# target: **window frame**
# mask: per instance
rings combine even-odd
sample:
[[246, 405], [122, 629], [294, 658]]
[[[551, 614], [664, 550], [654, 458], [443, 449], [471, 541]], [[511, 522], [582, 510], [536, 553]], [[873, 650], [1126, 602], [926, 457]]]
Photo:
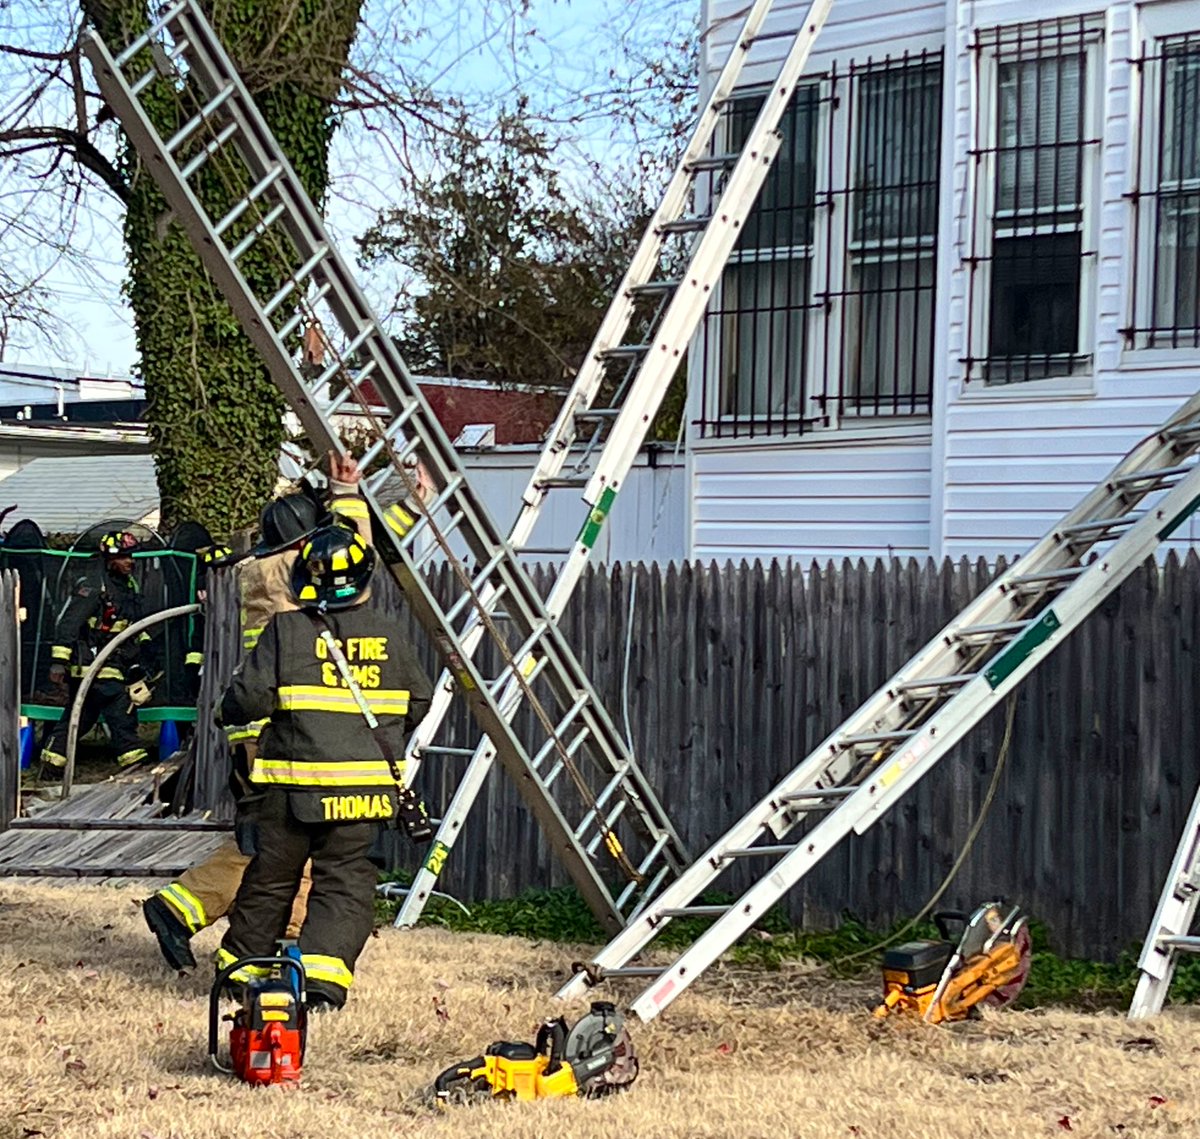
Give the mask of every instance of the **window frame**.
[[[698, 423], [700, 439], [760, 438], [775, 439], [878, 425], [905, 428], [930, 421], [933, 409], [933, 391], [937, 369], [937, 292], [942, 280], [941, 223], [947, 141], [943, 124], [950, 81], [946, 72], [948, 55], [941, 40], [933, 39], [905, 47], [902, 55], [871, 56], [840, 71], [835, 61], [828, 70], [803, 76], [799, 86], [813, 90], [814, 173], [812, 239], [808, 246], [770, 246], [732, 252], [724, 269], [756, 260], [783, 263], [805, 254], [808, 259], [808, 296], [803, 300], [805, 353], [801, 375], [801, 396], [798, 411], [723, 412], [728, 382], [722, 368], [725, 348], [723, 327], [710, 332], [708, 322], [729, 319], [724, 310], [726, 271], [722, 272], [712, 303], [698, 333], [702, 391]], [[935, 112], [925, 127], [937, 137], [934, 185], [935, 206], [932, 233], [918, 238], [881, 239], [876, 245], [895, 244], [897, 250], [912, 239], [914, 256], [905, 259], [920, 267], [916, 250], [927, 251], [933, 268], [930, 326], [929, 396], [904, 396], [900, 402], [924, 401], [924, 408], [847, 407], [848, 349], [842, 342], [849, 326], [851, 256], [865, 244], [853, 236], [853, 221], [825, 224], [828, 211], [855, 210], [858, 144], [863, 92], [860, 80], [869, 74], [908, 67], [937, 71], [939, 92]], [[729, 102], [760, 97], [770, 87], [761, 83], [737, 88]], [[728, 127], [717, 132], [722, 144], [729, 143]], [[813, 382], [819, 375], [829, 375], [823, 385]], [[869, 406], [875, 397], [862, 397]]]
[[[1130, 85], [1135, 97], [1130, 109], [1129, 158], [1130, 182], [1126, 196], [1131, 208], [1127, 250], [1132, 273], [1125, 274], [1127, 327], [1123, 328], [1122, 366], [1131, 368], [1200, 363], [1200, 320], [1188, 338], [1197, 342], [1176, 345], [1152, 343], [1156, 335], [1170, 335], [1153, 325], [1157, 306], [1157, 281], [1154, 276], [1158, 258], [1159, 222], [1158, 207], [1162, 194], [1159, 165], [1159, 154], [1165, 111], [1162, 97], [1166, 90], [1160, 74], [1169, 40], [1194, 38], [1200, 55], [1200, 19], [1193, 6], [1143, 12], [1140, 57], [1130, 62], [1134, 70]], [[1147, 82], [1148, 68], [1154, 69]]]
[[[1055, 18], [975, 29], [972, 41], [974, 107], [966, 189], [971, 238], [968, 254], [965, 258], [967, 318], [963, 325], [967, 340], [961, 362], [964, 391], [1020, 391], [1035, 383], [1039, 394], [1055, 387], [1072, 393], [1093, 380], [1095, 369], [1097, 303], [1098, 299], [1100, 202], [1105, 48], [1105, 28], [1100, 20], [1084, 16]], [[1018, 45], [1023, 30], [1038, 38], [1038, 29], [1057, 26], [1059, 37], [1079, 38], [1078, 53], [1083, 54], [1085, 89], [1080, 98], [1080, 220], [1076, 231], [1060, 226], [996, 226], [999, 160], [999, 84], [1002, 49], [1021, 51], [1020, 59], [1067, 59], [1077, 54], [1076, 50], [1054, 52], [1053, 40], [1042, 54]], [[1067, 359], [1066, 371], [997, 381], [987, 378], [992, 361], [1022, 357], [990, 357], [995, 242], [998, 228], [1003, 236], [1062, 235], [1079, 232], [1081, 249], [1076, 349]], [[1026, 359], [1037, 360], [1046, 354], [1028, 353]], [[992, 37], [990, 42], [979, 40], [981, 35]], [[1017, 37], [1007, 46], [1005, 36]]]

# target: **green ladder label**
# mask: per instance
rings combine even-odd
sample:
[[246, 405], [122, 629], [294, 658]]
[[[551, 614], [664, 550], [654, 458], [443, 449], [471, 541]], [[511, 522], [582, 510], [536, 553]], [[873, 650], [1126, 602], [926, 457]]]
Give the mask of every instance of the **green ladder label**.
[[1035, 649], [1047, 641], [1061, 626], [1061, 621], [1052, 609], [1048, 609], [1041, 618], [1011, 644], [984, 673], [985, 678], [993, 691], [1010, 676], [1030, 655]]

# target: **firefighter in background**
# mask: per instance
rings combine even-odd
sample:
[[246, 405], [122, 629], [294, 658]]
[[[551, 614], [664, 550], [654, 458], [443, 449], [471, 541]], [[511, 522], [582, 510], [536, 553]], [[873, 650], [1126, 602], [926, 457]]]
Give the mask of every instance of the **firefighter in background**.
[[[233, 754], [231, 789], [237, 802], [235, 836], [145, 902], [142, 911], [168, 965], [175, 970], [195, 968], [196, 962], [190, 944], [191, 937], [229, 913], [252, 855], [253, 814], [261, 795], [252, 792], [248, 780], [263, 722], [227, 725], [226, 732]], [[212, 570], [236, 562], [241, 609], [241, 638], [244, 651], [251, 651], [274, 613], [297, 608], [290, 589], [290, 572], [295, 553], [323, 522], [324, 511], [306, 494], [290, 494], [267, 503], [260, 518], [260, 540], [249, 557], [238, 562], [226, 548], [212, 550], [207, 569]], [[355, 459], [330, 455], [330, 513], [369, 540], [370, 533], [367, 505], [358, 492], [360, 474]], [[310, 879], [306, 873], [296, 893], [287, 936], [296, 937], [303, 922]]]
[[[85, 577], [78, 580], [56, 623], [49, 675], [51, 685], [58, 686], [69, 673], [67, 706], [41, 756], [43, 762], [55, 768], [65, 767], [70, 714], [83, 676], [101, 649], [130, 625], [154, 611], [144, 599], [133, 573], [137, 537], [127, 531], [104, 534], [98, 546], [105, 565], [100, 585]], [[119, 766], [130, 766], [148, 757], [138, 738], [136, 709], [153, 695], [146, 678], [152, 649], [152, 635], [147, 631], [123, 643], [105, 662], [85, 697], [79, 723], [79, 736], [86, 734], [102, 716], [109, 731]]]
[[[428, 708], [432, 689], [402, 624], [366, 603], [376, 554], [358, 535], [336, 526], [321, 529], [305, 544], [293, 567], [292, 592], [301, 609], [275, 616], [225, 692], [220, 711], [226, 722], [268, 717], [249, 776], [251, 785], [264, 793], [257, 814], [256, 853], [245, 873], [218, 956], [218, 969], [248, 955], [270, 955], [283, 932], [306, 862], [311, 859], [312, 886], [299, 944], [311, 1009], [341, 1008], [345, 1002], [356, 961], [372, 929], [376, 869], [367, 857], [379, 822], [394, 819], [404, 808], [402, 769], [405, 742]], [[251, 979], [252, 966], [230, 978], [240, 983]]]

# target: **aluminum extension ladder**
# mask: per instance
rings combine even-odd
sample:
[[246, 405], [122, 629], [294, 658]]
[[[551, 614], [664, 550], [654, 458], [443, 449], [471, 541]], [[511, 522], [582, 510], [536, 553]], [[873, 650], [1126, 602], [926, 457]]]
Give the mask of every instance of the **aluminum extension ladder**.
[[[643, 1021], [655, 1017], [813, 868], [846, 834], [864, 833], [1058, 645], [1200, 505], [1200, 463], [1192, 462], [1200, 448], [1200, 397], [1193, 396], [1162, 428], [1135, 446], [1116, 468], [1038, 543], [951, 622], [642, 912], [558, 992], [572, 998], [607, 977], [653, 978], [631, 1007]], [[712, 917], [714, 923], [668, 967], [628, 964], [675, 917]], [[755, 884], [731, 905], [697, 905], [694, 901], [726, 871], [748, 858], [766, 863]]]
[[[372, 513], [377, 544], [470, 707], [583, 896], [605, 928], [614, 931], [688, 861], [682, 842], [513, 550], [500, 535], [470, 486], [457, 456], [384, 328], [378, 322], [196, 1], [180, 0], [162, 9], [145, 32], [116, 54], [93, 32], [82, 44], [103, 94], [317, 450], [345, 451], [332, 420], [342, 407], [358, 405], [375, 433], [361, 460], [364, 496]], [[334, 361], [318, 376], [305, 377], [292, 357], [300, 332], [315, 324], [325, 332]], [[497, 677], [485, 678], [474, 664], [464, 638], [481, 626], [503, 666]], [[421, 573], [439, 553], [447, 555], [457, 593], [442, 606]], [[238, 203], [221, 218], [210, 216], [203, 202], [214, 185]], [[180, 117], [170, 131], [160, 132], [144, 103], [148, 96]], [[418, 459], [433, 481], [432, 499], [408, 512], [418, 484]], [[516, 686], [528, 712], [518, 729], [502, 699]], [[470, 567], [452, 555], [451, 535], [470, 550]], [[401, 504], [386, 507], [380, 495], [399, 481]]]
[[1161, 1011], [1181, 952], [1200, 952], [1200, 937], [1190, 934], [1200, 895], [1200, 789], [1195, 798], [1139, 960], [1140, 977], [1129, 1010], [1129, 1018], [1134, 1019], [1157, 1014]]
[[[527, 486], [509, 540], [517, 551], [567, 553], [545, 605], [550, 618], [559, 621], [584, 571], [602, 527], [720, 278], [736, 239], [764, 183], [782, 140], [778, 127], [834, 0], [814, 0], [798, 31], [787, 32], [792, 41], [752, 129], [738, 150], [717, 154], [718, 130], [754, 43], [777, 35], [762, 32], [774, 0], [759, 0], [751, 6], [659, 206], [652, 217], [547, 440]], [[479, 742], [444, 813], [435, 839], [394, 922], [403, 927], [415, 925], [495, 761], [495, 746], [486, 738]], [[577, 540], [569, 551], [531, 550], [528, 544], [550, 491], [558, 487], [583, 487], [584, 519]], [[455, 753], [459, 749], [432, 744], [453, 699], [454, 680], [448, 671], [441, 676], [431, 707], [409, 744], [405, 780], [413, 784], [425, 753]], [[696, 234], [685, 268], [674, 279], [664, 279], [663, 253], [672, 234]], [[625, 364], [609, 407], [596, 407], [609, 364]], [[723, 172], [728, 175], [718, 192], [705, 201], [697, 193], [699, 176]], [[591, 427], [583, 458], [563, 477], [572, 446]], [[499, 701], [508, 716], [519, 706], [521, 690], [512, 682]], [[657, 302], [647, 329], [635, 317], [636, 304], [644, 297]], [[472, 652], [482, 630], [474, 630], [464, 641]], [[619, 811], [622, 804], [599, 803], [602, 810]]]

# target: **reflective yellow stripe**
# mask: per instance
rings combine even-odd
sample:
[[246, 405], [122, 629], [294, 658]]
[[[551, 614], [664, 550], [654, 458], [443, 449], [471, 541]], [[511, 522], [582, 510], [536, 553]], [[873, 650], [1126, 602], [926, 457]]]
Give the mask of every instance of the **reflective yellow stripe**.
[[353, 974], [342, 959], [337, 957], [312, 954], [303, 954], [301, 959], [307, 979], [329, 983], [348, 990], [353, 981]]
[[190, 933], [194, 934], [207, 927], [208, 923], [205, 908], [198, 897], [179, 883], [172, 883], [159, 892], [158, 896], [179, 914]]
[[258, 738], [269, 721], [268, 719], [262, 719], [246, 725], [230, 726], [225, 729], [228, 742], [232, 744]]
[[[265, 759], [256, 756], [250, 774], [250, 782], [301, 787], [333, 787], [396, 786], [388, 764], [381, 759], [334, 762], [279, 759]], [[403, 769], [403, 762], [397, 766]]]
[[[285, 685], [278, 689], [278, 706], [281, 710], [294, 711], [314, 711], [347, 712], [361, 715], [361, 709], [353, 694], [347, 690], [335, 689], [317, 685]], [[395, 690], [373, 689], [362, 692], [371, 712], [401, 715], [408, 713], [410, 690]]]
[[414, 525], [416, 520], [410, 513], [398, 504], [389, 508], [385, 513], [385, 523], [402, 538]]
[[248, 651], [252, 650], [257, 644], [265, 628], [263, 627], [245, 629], [242, 634], [243, 648]]
[[199, 665], [203, 663], [203, 652], [190, 652], [185, 655], [185, 665]]
[[[271, 967], [253, 965], [246, 965], [230, 974], [230, 980], [240, 983], [245, 983], [254, 979], [268, 977], [271, 973]], [[219, 970], [223, 970], [239, 959], [236, 955], [222, 947], [217, 951], [217, 966]]]
[[368, 517], [368, 508], [366, 502], [360, 496], [334, 498], [331, 503], [331, 511], [344, 517], [358, 519], [364, 519]]
[[101, 668], [98, 675], [98, 679], [109, 679], [124, 680], [124, 675], [120, 668], [106, 666]]
[[54, 660], [69, 661], [71, 656], [72, 649], [66, 646], [56, 645], [51, 648], [51, 658]]

